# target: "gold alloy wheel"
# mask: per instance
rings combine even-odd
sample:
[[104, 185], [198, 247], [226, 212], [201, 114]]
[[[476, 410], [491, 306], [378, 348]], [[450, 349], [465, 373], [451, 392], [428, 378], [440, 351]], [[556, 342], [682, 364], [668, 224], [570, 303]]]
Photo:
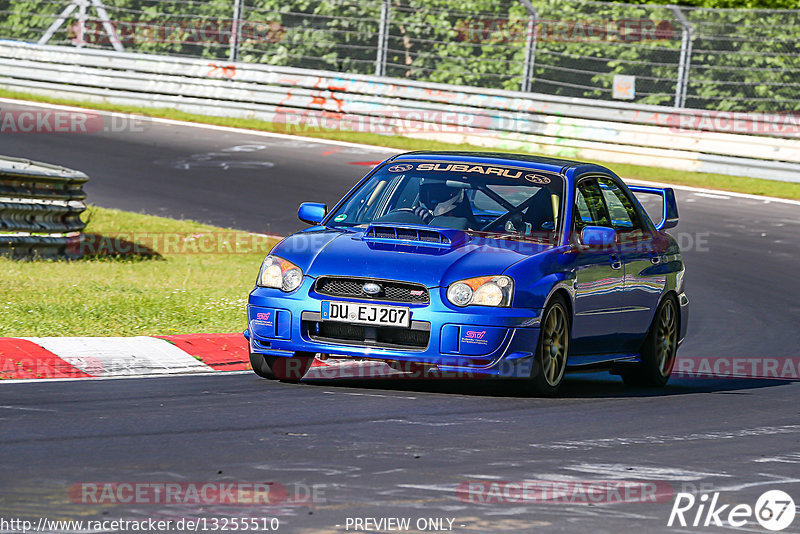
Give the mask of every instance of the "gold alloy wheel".
[[544, 326], [542, 336], [542, 371], [547, 384], [552, 387], [556, 387], [562, 379], [566, 366], [569, 339], [568, 328], [568, 322], [565, 309], [560, 303], [556, 303], [550, 309], [544, 321]]
[[671, 371], [674, 362], [677, 344], [677, 315], [673, 299], [666, 299], [661, 309], [660, 316], [658, 320], [655, 343], [656, 358], [656, 362], [658, 369], [662, 376], [667, 376]]

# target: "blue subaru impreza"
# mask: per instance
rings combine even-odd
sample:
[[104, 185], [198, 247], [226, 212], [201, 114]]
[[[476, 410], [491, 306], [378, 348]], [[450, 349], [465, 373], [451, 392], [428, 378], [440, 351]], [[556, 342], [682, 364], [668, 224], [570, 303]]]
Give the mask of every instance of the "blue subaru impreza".
[[[252, 368], [260, 377], [299, 381], [316, 355], [384, 361], [398, 370], [421, 369], [467, 377], [525, 377], [535, 393], [555, 394], [567, 371], [609, 370], [630, 383], [662, 387], [668, 380], [688, 323], [688, 299], [684, 292], [684, 263], [676, 240], [663, 231], [679, 223], [674, 193], [670, 188], [629, 187], [609, 169], [595, 164], [515, 154], [456, 152], [413, 152], [392, 157], [371, 170], [330, 212], [324, 204], [303, 203], [298, 217], [312, 226], [279, 242], [263, 262], [248, 302], [248, 338]], [[661, 195], [661, 220], [655, 225], [632, 192]]]

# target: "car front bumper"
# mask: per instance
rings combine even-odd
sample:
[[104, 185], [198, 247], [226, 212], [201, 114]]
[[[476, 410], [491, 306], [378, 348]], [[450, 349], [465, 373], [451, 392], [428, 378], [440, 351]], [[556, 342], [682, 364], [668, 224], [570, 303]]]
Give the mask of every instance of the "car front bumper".
[[[530, 376], [539, 335], [539, 310], [476, 306], [459, 309], [446, 301], [443, 288], [429, 288], [430, 304], [399, 304], [395, 302], [377, 302], [319, 295], [313, 291], [314, 278], [306, 277], [300, 288], [290, 294], [269, 288], [256, 288], [250, 294], [247, 308], [248, 328], [245, 334], [249, 342], [251, 352], [275, 356], [290, 357], [296, 352], [320, 353], [337, 356], [436, 366], [440, 372], [467, 375], [486, 375], [521, 378]], [[321, 303], [325, 300], [409, 307], [411, 317], [410, 329], [363, 328], [364, 338], [355, 340], [330, 336], [330, 321], [323, 325], [320, 318]], [[338, 323], [336, 332], [357, 333], [348, 323]]]

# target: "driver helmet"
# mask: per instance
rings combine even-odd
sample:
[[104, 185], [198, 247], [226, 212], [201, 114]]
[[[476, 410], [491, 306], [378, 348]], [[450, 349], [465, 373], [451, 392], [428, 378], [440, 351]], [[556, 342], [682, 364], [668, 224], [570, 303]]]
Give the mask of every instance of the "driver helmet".
[[424, 180], [420, 185], [420, 201], [422, 205], [432, 213], [435, 217], [445, 215], [451, 212], [463, 202], [465, 198], [465, 189], [449, 187], [446, 182], [440, 181], [432, 181]]

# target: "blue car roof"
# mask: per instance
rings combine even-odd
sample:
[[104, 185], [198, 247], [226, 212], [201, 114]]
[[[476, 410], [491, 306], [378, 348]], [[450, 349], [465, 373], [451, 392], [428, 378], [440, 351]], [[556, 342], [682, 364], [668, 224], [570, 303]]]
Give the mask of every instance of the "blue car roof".
[[393, 156], [389, 161], [412, 160], [433, 160], [460, 161], [472, 163], [492, 163], [498, 165], [505, 165], [522, 166], [534, 169], [559, 173], [570, 177], [590, 172], [614, 173], [607, 168], [600, 165], [573, 160], [546, 157], [528, 154], [488, 152], [454, 151], [414, 151]]

